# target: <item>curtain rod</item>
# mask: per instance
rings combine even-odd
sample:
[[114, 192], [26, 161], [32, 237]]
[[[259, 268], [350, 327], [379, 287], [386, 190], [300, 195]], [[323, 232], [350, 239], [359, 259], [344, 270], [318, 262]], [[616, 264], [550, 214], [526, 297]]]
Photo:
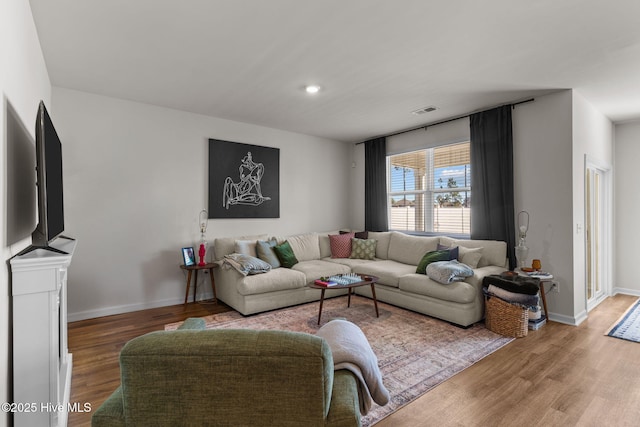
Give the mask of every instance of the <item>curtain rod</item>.
[[[385, 138], [395, 136], [406, 133], [421, 129], [426, 129], [430, 127], [450, 122], [469, 117], [474, 113], [470, 113], [464, 115], [425, 125], [414, 128], [409, 129], [386, 135]], [[517, 102], [511, 104], [512, 108], [516, 106], [521, 104], [530, 102], [535, 101], [535, 97], [521, 101]], [[360, 142], [354, 144], [358, 145], [368, 142], [366, 141], [362, 141]], [[485, 110], [481, 111], [487, 111], [491, 109]], [[493, 107], [494, 108], [498, 107]]]

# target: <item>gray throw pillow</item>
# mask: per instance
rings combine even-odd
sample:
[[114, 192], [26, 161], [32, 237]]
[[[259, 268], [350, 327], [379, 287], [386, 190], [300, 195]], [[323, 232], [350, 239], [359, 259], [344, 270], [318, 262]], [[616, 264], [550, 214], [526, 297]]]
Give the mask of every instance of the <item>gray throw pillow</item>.
[[256, 243], [256, 250], [258, 258], [268, 263], [274, 268], [280, 268], [281, 264], [273, 248], [277, 245], [277, 241], [274, 239], [266, 241], [258, 240]]

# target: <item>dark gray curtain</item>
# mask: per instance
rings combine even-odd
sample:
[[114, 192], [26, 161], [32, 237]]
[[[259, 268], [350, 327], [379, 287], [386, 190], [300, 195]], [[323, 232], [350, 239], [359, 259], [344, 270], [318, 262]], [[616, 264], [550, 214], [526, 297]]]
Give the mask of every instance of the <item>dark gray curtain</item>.
[[365, 142], [365, 230], [372, 231], [388, 231], [387, 203], [386, 168], [386, 137], [381, 137]]
[[471, 182], [472, 186], [471, 205], [471, 239], [482, 239], [499, 240], [507, 242], [507, 255], [509, 259], [509, 268], [514, 269], [516, 264], [514, 248], [515, 244], [513, 167], [513, 149], [511, 105], [508, 105], [470, 115], [471, 157]]

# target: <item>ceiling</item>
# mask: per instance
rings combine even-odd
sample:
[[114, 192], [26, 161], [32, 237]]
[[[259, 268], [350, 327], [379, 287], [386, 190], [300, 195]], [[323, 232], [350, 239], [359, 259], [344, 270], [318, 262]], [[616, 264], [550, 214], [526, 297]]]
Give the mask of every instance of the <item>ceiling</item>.
[[[561, 0], [441, 0], [108, 0], [29, 0], [52, 85], [337, 140], [355, 142], [571, 87], [614, 122], [640, 118], [640, 0]], [[323, 89], [312, 97], [302, 88], [313, 82]], [[435, 112], [415, 116], [411, 111], [428, 106], [439, 107]]]

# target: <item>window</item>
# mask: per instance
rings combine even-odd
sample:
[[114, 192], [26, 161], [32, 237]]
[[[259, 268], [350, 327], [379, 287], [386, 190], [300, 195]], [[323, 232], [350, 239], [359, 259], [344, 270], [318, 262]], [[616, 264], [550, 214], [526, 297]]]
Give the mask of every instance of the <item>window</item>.
[[387, 158], [388, 202], [389, 228], [392, 230], [470, 235], [470, 200], [471, 194], [470, 171], [470, 142], [465, 142], [389, 156]]

